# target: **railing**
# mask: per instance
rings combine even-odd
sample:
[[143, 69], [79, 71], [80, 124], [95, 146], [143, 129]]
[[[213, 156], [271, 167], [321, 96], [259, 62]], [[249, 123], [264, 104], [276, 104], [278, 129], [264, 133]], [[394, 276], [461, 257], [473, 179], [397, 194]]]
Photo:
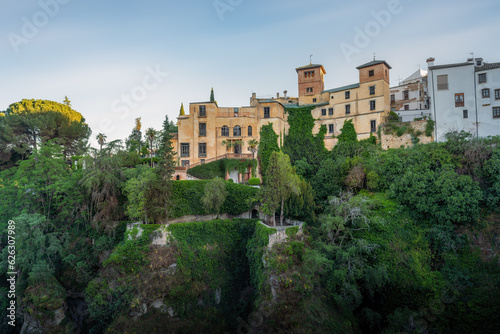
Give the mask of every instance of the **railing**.
[[204, 163], [200, 162], [196, 163], [190, 165], [189, 168], [191, 168], [199, 165], [208, 163], [223, 159], [250, 159], [252, 158], [252, 154], [242, 154], [230, 153], [226, 153], [226, 154], [215, 157], [216, 158], [206, 159]]

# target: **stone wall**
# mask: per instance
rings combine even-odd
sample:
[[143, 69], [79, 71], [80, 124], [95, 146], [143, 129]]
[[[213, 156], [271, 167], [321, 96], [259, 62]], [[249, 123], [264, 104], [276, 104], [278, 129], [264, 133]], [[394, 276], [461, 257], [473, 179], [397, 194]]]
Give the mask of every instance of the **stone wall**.
[[[413, 146], [412, 135], [408, 133], [406, 133], [401, 136], [397, 136], [395, 133], [387, 134], [384, 133], [384, 129], [382, 127], [381, 132], [381, 147], [384, 149], [392, 148], [409, 147]], [[418, 136], [420, 144], [426, 144], [434, 142], [434, 136], [428, 137], [425, 135], [425, 131], [428, 121], [426, 120], [419, 120], [421, 121], [416, 121], [401, 123], [402, 124], [408, 125], [413, 129], [414, 133], [422, 132], [422, 135]]]

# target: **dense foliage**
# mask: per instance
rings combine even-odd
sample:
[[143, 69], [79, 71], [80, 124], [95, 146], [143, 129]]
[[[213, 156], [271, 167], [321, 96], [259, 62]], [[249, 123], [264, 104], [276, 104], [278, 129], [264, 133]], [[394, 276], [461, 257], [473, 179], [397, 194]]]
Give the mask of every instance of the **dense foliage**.
[[[108, 141], [105, 134], [97, 134], [99, 148], [78, 152], [89, 136], [82, 117], [71, 109], [69, 99], [63, 104], [24, 100], [0, 115], [1, 166], [0, 179], [0, 267], [0, 332], [9, 334], [6, 315], [7, 297], [8, 221], [15, 223], [17, 330], [25, 321], [25, 331], [110, 333], [137, 332], [211, 332], [394, 333], [498, 333], [500, 312], [500, 246], [500, 137], [476, 139], [466, 132], [450, 132], [444, 142], [383, 151], [376, 143], [375, 137], [359, 141], [352, 137], [351, 125], [347, 121], [337, 144], [329, 153], [323, 146], [323, 130], [313, 136], [314, 121], [308, 108], [287, 109], [291, 127], [281, 150], [271, 124], [262, 127], [259, 160], [267, 175], [260, 189], [221, 180], [171, 181], [174, 163], [171, 139], [173, 124], [166, 119], [161, 133], [148, 129], [145, 141], [138, 120], [124, 151], [121, 140]], [[281, 212], [286, 219], [295, 218], [307, 222], [303, 228], [272, 229], [254, 220], [229, 220], [166, 225], [170, 218], [210, 213], [238, 215], [253, 209], [256, 199], [264, 212]], [[251, 163], [233, 160], [204, 166], [207, 178], [234, 168], [242, 173]], [[126, 230], [127, 221], [146, 222], [138, 226]], [[280, 234], [289, 240], [269, 246]], [[69, 130], [49, 134], [50, 127]], [[59, 325], [54, 319], [61, 314], [66, 316]], [[426, 131], [432, 133], [432, 122]]]

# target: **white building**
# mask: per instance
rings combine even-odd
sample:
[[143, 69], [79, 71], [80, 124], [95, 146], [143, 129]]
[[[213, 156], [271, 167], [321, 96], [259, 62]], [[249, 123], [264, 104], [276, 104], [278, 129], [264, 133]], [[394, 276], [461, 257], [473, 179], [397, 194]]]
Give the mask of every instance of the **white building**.
[[445, 133], [455, 130], [459, 131], [463, 130], [469, 132], [478, 137], [485, 137], [495, 135], [500, 135], [500, 63], [485, 63], [482, 58], [469, 59], [463, 63], [440, 65], [434, 65], [434, 57], [427, 60], [429, 70], [428, 77], [428, 91], [430, 99], [430, 109], [432, 117], [436, 122], [435, 127], [435, 141], [443, 141]]
[[427, 71], [420, 69], [405, 79], [397, 86], [390, 88], [391, 110], [398, 114], [400, 121], [412, 121], [417, 118], [428, 117], [430, 116], [430, 112], [428, 104], [428, 95], [427, 90], [428, 86], [427, 81]]

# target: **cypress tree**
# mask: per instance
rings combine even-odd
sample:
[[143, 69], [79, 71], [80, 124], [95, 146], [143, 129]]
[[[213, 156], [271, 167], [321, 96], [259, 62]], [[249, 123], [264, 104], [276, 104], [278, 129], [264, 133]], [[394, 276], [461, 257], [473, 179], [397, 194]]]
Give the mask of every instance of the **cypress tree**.
[[182, 116], [186, 115], [185, 114], [184, 107], [183, 108], [183, 103], [181, 103], [180, 114]]
[[211, 90], [210, 101], [211, 102], [215, 102], [214, 93], [213, 87]]

